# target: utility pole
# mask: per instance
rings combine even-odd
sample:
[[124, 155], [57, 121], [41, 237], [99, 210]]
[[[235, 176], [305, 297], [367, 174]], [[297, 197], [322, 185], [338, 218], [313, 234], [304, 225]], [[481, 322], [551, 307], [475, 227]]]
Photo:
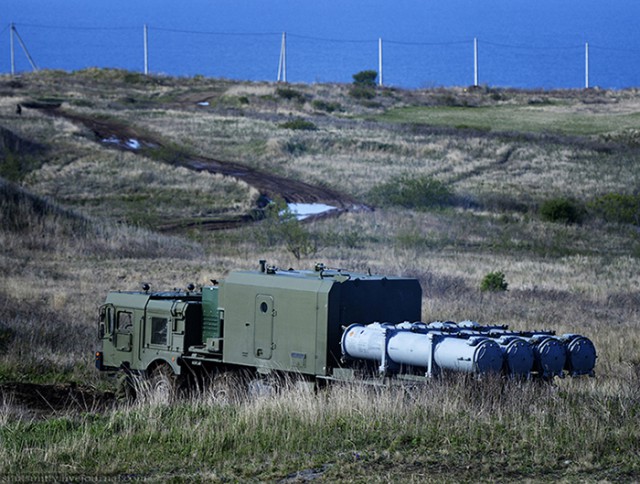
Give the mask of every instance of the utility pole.
[[286, 60], [286, 32], [283, 32], [282, 35], [280, 55], [279, 62], [278, 70], [277, 81], [287, 83]]
[[13, 23], [11, 23], [10, 28], [10, 44], [11, 66], [11, 75], [15, 77], [15, 58], [14, 37], [14, 28], [15, 28]]
[[379, 74], [379, 86], [382, 87], [383, 85], [383, 55], [382, 42], [382, 38], [379, 38], [378, 47]]
[[149, 71], [148, 56], [148, 28], [147, 24], [144, 24], [143, 34], [144, 56], [144, 75], [148, 75]]
[[585, 88], [588, 89], [589, 87], [589, 46], [588, 42], [586, 43], [585, 44]]
[[478, 43], [477, 38], [474, 38], [474, 86], [477, 87], [479, 83], [478, 61]]

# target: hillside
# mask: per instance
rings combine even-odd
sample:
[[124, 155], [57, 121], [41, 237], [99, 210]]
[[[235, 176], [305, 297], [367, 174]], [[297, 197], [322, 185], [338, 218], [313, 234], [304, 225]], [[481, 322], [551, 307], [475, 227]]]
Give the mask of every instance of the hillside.
[[[201, 78], [148, 77], [125, 71], [89, 69], [72, 73], [49, 71], [0, 79], [0, 385], [0, 439], [8, 443], [0, 451], [0, 475], [38, 471], [42, 455], [48, 472], [67, 464], [70, 474], [123, 475], [131, 465], [139, 465], [138, 476], [159, 479], [185, 474], [197, 479], [303, 480], [307, 471], [322, 480], [362, 480], [374, 471], [382, 480], [411, 475], [471, 480], [478, 462], [487, 479], [531, 479], [632, 480], [640, 478], [637, 416], [640, 411], [640, 299], [638, 295], [640, 264], [640, 93], [634, 91], [523, 91], [499, 89], [361, 89], [348, 85], [282, 85]], [[260, 258], [282, 267], [306, 268], [321, 260], [332, 267], [418, 277], [424, 290], [423, 320], [475, 320], [589, 335], [598, 349], [597, 378], [557, 382], [544, 390], [516, 383], [484, 389], [463, 382], [439, 383], [415, 405], [394, 395], [375, 395], [382, 406], [399, 414], [391, 420], [380, 417], [366, 394], [338, 395], [324, 407], [311, 396], [225, 406], [205, 398], [173, 408], [159, 404], [109, 409], [114, 383], [100, 378], [92, 367], [98, 308], [109, 289], [135, 290], [145, 281], [157, 289], [203, 284], [236, 268], [255, 268]], [[282, 198], [286, 202], [326, 203], [338, 208], [333, 215], [284, 225], [264, 204]], [[187, 414], [221, 428], [228, 446], [207, 457], [207, 448], [217, 443], [215, 434], [185, 419]], [[509, 291], [490, 293], [479, 290], [483, 276], [494, 271], [504, 272]], [[165, 440], [146, 433], [144, 420], [163, 419], [176, 431]], [[96, 431], [110, 434], [109, 452], [101, 456], [84, 448]], [[121, 451], [143, 438], [159, 465]], [[95, 407], [53, 396], [79, 386], [79, 395], [95, 395]], [[16, 385], [38, 384], [46, 403], [28, 400]], [[182, 455], [171, 456], [171, 448], [195, 433], [203, 436]], [[400, 429], [403, 417], [417, 425], [431, 425], [422, 432]], [[265, 417], [277, 430], [269, 437], [254, 414]], [[290, 439], [294, 427], [302, 426], [307, 440]], [[55, 427], [61, 430], [51, 440], [37, 441]], [[199, 470], [190, 469], [191, 454], [201, 460]]]

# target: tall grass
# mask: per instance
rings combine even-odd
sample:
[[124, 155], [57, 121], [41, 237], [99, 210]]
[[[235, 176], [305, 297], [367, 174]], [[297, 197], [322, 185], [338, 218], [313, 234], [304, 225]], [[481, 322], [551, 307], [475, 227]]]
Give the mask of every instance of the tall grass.
[[628, 377], [615, 387], [603, 388], [592, 380], [571, 381], [568, 386], [537, 385], [530, 382], [504, 381], [489, 378], [481, 381], [459, 376], [414, 387], [380, 388], [354, 385], [332, 386], [317, 394], [293, 385], [279, 392], [248, 398], [227, 406], [207, 393], [171, 404], [151, 401], [84, 418], [62, 417], [41, 422], [13, 421], [0, 428], [5, 445], [0, 460], [0, 472], [6, 475], [51, 473], [123, 476], [133, 469], [139, 478], [163, 479], [174, 475], [195, 478], [278, 480], [307, 469], [315, 469], [323, 481], [372, 479], [378, 481], [418, 479], [428, 476], [432, 479], [490, 480], [539, 478], [598, 479], [632, 478], [640, 472], [636, 456], [640, 434], [634, 420], [639, 410], [638, 377]]

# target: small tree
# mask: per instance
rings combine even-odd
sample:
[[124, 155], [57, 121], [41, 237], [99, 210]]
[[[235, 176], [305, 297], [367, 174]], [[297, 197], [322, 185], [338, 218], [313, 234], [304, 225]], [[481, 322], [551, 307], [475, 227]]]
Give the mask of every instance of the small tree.
[[265, 209], [265, 220], [258, 226], [261, 228], [260, 237], [269, 245], [273, 245], [276, 243], [283, 243], [296, 259], [300, 259], [301, 257], [315, 254], [318, 249], [317, 241], [309, 232], [297, 218], [296, 214], [290, 210], [285, 200], [278, 198], [270, 203]]
[[509, 284], [506, 282], [504, 273], [500, 271], [490, 272], [491, 273], [486, 274], [481, 283], [480, 289], [483, 291], [489, 291], [493, 292], [506, 291]]
[[376, 87], [376, 80], [378, 73], [374, 70], [363, 70], [353, 75], [353, 84], [358, 86], [369, 87]]

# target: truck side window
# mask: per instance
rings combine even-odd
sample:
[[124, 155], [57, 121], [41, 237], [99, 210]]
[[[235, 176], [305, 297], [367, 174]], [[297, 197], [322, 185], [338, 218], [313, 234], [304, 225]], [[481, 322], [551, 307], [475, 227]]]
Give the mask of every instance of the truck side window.
[[133, 325], [132, 320], [132, 313], [128, 312], [117, 312], [117, 331], [123, 333], [128, 333], [132, 332]]
[[114, 331], [114, 324], [113, 309], [112, 307], [108, 307], [106, 314], [106, 318], [107, 334], [111, 335]]
[[167, 345], [167, 330], [168, 322], [167, 318], [153, 317], [151, 319], [151, 344], [163, 345]]

